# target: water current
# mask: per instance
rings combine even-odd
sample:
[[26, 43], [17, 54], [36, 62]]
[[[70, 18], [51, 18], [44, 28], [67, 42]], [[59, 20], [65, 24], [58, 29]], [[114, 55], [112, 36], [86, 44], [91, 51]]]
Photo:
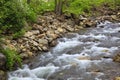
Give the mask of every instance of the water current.
[[48, 52], [41, 55], [34, 60], [33, 61], [31, 64], [27, 65], [23, 65], [23, 68], [19, 68], [18, 70], [14, 71], [8, 73], [9, 79], [7, 80], [113, 80], [115, 77], [120, 76], [120, 64], [113, 61], [112, 57], [116, 55], [118, 53], [120, 53], [120, 23], [113, 23], [106, 21], [104, 23], [100, 23], [96, 28], [90, 28], [83, 32], [80, 31], [76, 33], [70, 33], [66, 34], [63, 38], [58, 39], [58, 44]]

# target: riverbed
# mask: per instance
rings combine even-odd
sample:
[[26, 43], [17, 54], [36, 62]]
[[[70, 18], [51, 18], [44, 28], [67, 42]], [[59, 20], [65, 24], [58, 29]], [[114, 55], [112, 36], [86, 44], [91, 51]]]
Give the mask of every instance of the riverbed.
[[89, 28], [85, 31], [79, 31], [76, 33], [72, 33], [64, 34], [66, 35], [62, 38], [58, 39], [58, 44], [48, 52], [36, 57], [31, 63], [27, 65], [25, 64], [24, 63], [23, 68], [19, 68], [18, 70], [10, 72], [8, 74], [9, 77], [8, 80], [112, 80], [116, 77], [120, 75], [120, 64], [115, 62], [114, 62], [112, 58], [117, 54], [120, 53], [120, 23], [112, 23], [108, 21], [104, 21], [106, 22], [100, 23], [96, 26], [98, 27], [93, 28]]

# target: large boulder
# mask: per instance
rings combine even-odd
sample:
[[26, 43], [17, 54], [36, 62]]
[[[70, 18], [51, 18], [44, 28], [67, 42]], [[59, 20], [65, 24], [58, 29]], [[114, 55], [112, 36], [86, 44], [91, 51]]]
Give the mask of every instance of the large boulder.
[[48, 45], [48, 40], [44, 39], [38, 39], [39, 44]]

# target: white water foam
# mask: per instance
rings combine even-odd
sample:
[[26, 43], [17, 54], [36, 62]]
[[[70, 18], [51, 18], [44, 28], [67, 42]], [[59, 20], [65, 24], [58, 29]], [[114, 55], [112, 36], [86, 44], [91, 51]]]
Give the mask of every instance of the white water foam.
[[[13, 73], [9, 73], [9, 77], [11, 77], [9, 80], [45, 80], [44, 77], [48, 77], [50, 75], [56, 71], [54, 70], [56, 70], [60, 67], [51, 66], [47, 66], [45, 67], [40, 67], [30, 70], [30, 69], [26, 67], [27, 68], [17, 70]], [[15, 77], [12, 77], [13, 75]]]
[[52, 50], [55, 52], [63, 51], [63, 50], [68, 48], [72, 48], [78, 45], [82, 44], [84, 43], [77, 40], [69, 40], [64, 42], [59, 42], [58, 45]]

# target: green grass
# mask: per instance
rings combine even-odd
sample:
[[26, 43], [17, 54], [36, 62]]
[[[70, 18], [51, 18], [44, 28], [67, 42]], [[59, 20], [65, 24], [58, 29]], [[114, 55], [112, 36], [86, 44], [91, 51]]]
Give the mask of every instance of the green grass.
[[52, 0], [48, 1], [50, 2], [45, 2], [42, 0], [31, 0], [30, 7], [32, 8], [35, 13], [39, 14], [43, 13], [47, 11], [53, 11], [54, 9], [54, 1]]
[[120, 0], [73, 0], [75, 1], [71, 1], [69, 4], [69, 6], [67, 6], [64, 10], [64, 12], [78, 14], [89, 13], [92, 7], [98, 7], [103, 5], [104, 4], [108, 4], [110, 8], [115, 9], [116, 5], [120, 5], [120, 4], [117, 3], [120, 3]]

